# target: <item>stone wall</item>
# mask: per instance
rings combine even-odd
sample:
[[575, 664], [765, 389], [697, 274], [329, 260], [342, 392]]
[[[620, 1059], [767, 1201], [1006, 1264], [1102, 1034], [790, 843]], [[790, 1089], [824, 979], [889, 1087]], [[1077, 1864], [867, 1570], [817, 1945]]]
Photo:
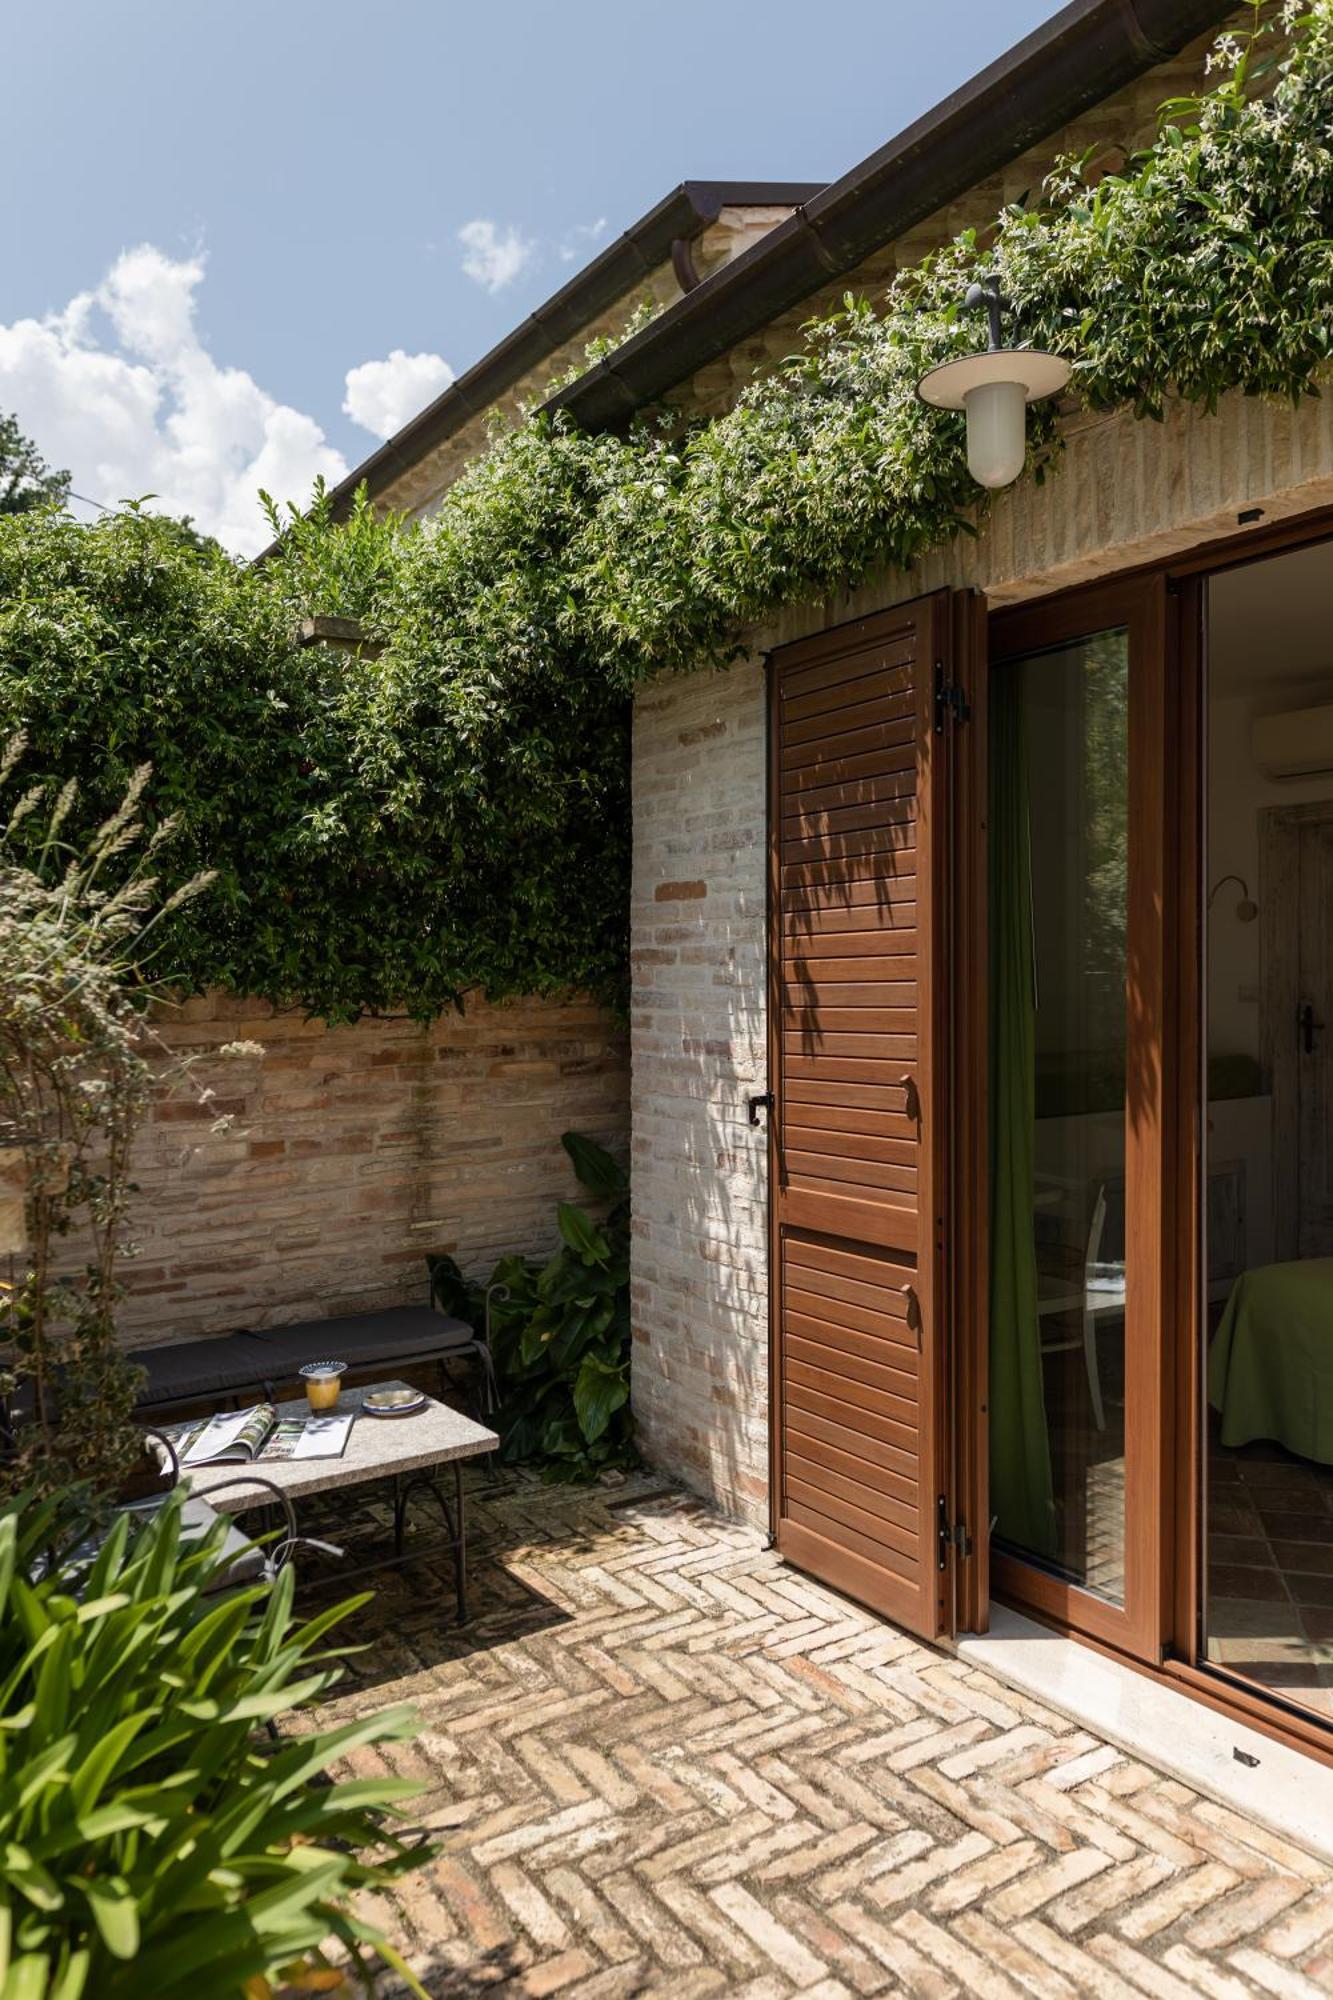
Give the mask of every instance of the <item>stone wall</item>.
[[[140, 1189], [132, 1230], [141, 1254], [122, 1268], [131, 1290], [120, 1317], [128, 1345], [140, 1346], [225, 1330], [425, 1301], [424, 1254], [447, 1249], [469, 1272], [484, 1273], [506, 1251], [545, 1252], [555, 1246], [554, 1204], [580, 1195], [558, 1138], [571, 1127], [626, 1152], [628, 1079], [626, 1036], [604, 1011], [587, 1001], [472, 1004], [425, 1029], [403, 1019], [373, 1019], [337, 1029], [253, 1002], [211, 998], [190, 1001], [160, 1023], [166, 1043], [199, 1059], [186, 1080], [155, 1105], [134, 1166]], [[263, 1057], [221, 1058], [218, 1049], [239, 1038], [263, 1044]], [[210, 1130], [222, 1116], [233, 1121], [228, 1132]]]
[[[745, 1126], [745, 1095], [765, 1088], [765, 709], [762, 671], [756, 665], [653, 683], [637, 700], [635, 717], [632, 1082], [636, 1225], [634, 1251], [635, 1397], [650, 1455], [730, 1511], [762, 1523], [767, 1515], [767, 1263], [763, 1134]], [[1296, 409], [1231, 395], [1214, 416], [1176, 402], [1162, 424], [1138, 423], [1128, 414], [1074, 421], [1054, 474], [1040, 487], [1028, 479], [997, 497], [980, 533], [933, 552], [910, 574], [888, 573], [826, 603], [795, 605], [750, 638], [751, 656], [940, 587], [976, 587], [995, 605], [1011, 603], [1173, 556], [1239, 532], [1238, 513], [1260, 507], [1262, 526], [1333, 504], [1333, 396], [1310, 399]]]

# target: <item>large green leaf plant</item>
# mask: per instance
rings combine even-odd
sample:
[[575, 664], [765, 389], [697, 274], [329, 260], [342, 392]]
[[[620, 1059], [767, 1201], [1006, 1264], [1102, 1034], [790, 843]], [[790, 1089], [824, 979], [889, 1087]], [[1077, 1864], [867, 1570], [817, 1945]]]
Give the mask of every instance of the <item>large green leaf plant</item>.
[[561, 1138], [580, 1183], [605, 1210], [600, 1221], [572, 1203], [559, 1203], [556, 1216], [561, 1245], [545, 1263], [517, 1256], [501, 1258], [485, 1288], [466, 1284], [452, 1258], [431, 1259], [434, 1294], [441, 1304], [483, 1330], [489, 1313], [490, 1347], [502, 1398], [498, 1422], [504, 1461], [537, 1464], [549, 1479], [572, 1482], [637, 1464], [630, 1396], [629, 1247], [629, 1180], [624, 1168], [596, 1142], [572, 1131]]
[[411, 1734], [412, 1711], [399, 1707], [332, 1727], [277, 1733], [278, 1720], [316, 1701], [338, 1677], [340, 1653], [323, 1645], [329, 1631], [367, 1600], [354, 1599], [299, 1624], [293, 1619], [291, 1569], [274, 1582], [222, 1592], [221, 1527], [205, 1538], [184, 1533], [177, 1498], [147, 1519], [122, 1514], [93, 1560], [77, 1555], [89, 1522], [69, 1500], [27, 1498], [0, 1509], [0, 2000], [237, 2000], [258, 2000], [285, 1981], [310, 1991], [338, 1984], [325, 1949], [334, 1939], [358, 1967], [367, 1953], [389, 1963], [421, 1994], [396, 1951], [349, 1906], [359, 1891], [389, 1883], [421, 1857], [392, 1818], [417, 1785], [385, 1776], [329, 1783], [328, 1768], [361, 1746]]

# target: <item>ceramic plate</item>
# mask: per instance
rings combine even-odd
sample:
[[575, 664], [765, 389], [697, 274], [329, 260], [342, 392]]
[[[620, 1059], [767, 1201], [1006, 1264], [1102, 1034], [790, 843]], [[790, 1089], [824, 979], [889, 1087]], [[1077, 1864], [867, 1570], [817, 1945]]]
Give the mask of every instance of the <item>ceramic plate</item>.
[[369, 1391], [362, 1402], [363, 1413], [381, 1417], [399, 1417], [411, 1414], [425, 1407], [429, 1399], [424, 1393], [409, 1389]]

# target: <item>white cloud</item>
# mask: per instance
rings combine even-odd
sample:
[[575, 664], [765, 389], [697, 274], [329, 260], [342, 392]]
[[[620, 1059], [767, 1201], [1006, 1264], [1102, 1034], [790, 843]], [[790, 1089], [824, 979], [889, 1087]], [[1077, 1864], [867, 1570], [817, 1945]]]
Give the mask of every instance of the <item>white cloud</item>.
[[345, 379], [346, 394], [342, 409], [354, 421], [384, 440], [392, 436], [454, 381], [454, 371], [442, 357], [429, 351], [410, 355], [400, 348], [392, 351], [386, 359], [366, 362], [347, 371]]
[[531, 261], [537, 246], [511, 225], [501, 231], [493, 220], [478, 218], [465, 223], [457, 233], [465, 250], [462, 265], [464, 273], [492, 293], [497, 293], [510, 284]]
[[276, 401], [244, 370], [220, 365], [203, 346], [196, 323], [196, 296], [206, 271], [202, 256], [176, 260], [148, 244], [120, 254], [99, 286], [72, 299], [62, 312], [0, 326], [0, 410], [12, 410], [50, 464], [70, 468], [76, 491], [108, 504], [154, 492], [159, 509], [188, 515], [239, 555], [253, 554], [269, 540], [256, 495], [262, 486], [280, 499], [305, 500], [317, 475], [336, 482], [347, 466], [313, 417]]
[[559, 254], [561, 261], [570, 262], [585, 255], [607, 230], [608, 218], [603, 216], [590, 223], [575, 225], [560, 245]]

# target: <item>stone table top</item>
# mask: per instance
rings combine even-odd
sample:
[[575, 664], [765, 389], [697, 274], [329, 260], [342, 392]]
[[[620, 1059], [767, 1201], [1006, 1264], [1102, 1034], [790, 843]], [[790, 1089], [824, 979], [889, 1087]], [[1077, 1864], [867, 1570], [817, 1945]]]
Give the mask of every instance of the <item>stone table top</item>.
[[[222, 1512], [237, 1513], [269, 1502], [262, 1487], [247, 1489], [240, 1483], [250, 1472], [282, 1490], [291, 1499], [397, 1475], [406, 1475], [443, 1463], [483, 1455], [499, 1445], [496, 1434], [435, 1399], [428, 1397], [424, 1408], [406, 1417], [381, 1418], [359, 1414], [362, 1400], [369, 1390], [410, 1386], [394, 1380], [343, 1391], [333, 1413], [356, 1414], [342, 1457], [232, 1463], [183, 1468], [182, 1478], [196, 1495], [209, 1498]], [[278, 1418], [309, 1415], [305, 1397], [276, 1404]], [[228, 1489], [215, 1499], [216, 1488]]]

